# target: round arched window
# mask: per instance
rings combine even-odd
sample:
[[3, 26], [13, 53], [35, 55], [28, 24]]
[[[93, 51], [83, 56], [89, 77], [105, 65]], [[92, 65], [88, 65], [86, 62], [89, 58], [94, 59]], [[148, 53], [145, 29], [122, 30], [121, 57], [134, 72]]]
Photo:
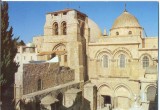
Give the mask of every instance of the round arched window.
[[105, 54], [102, 58], [102, 67], [107, 68], [108, 68], [108, 56], [106, 55]]
[[53, 35], [58, 35], [58, 23], [56, 21], [53, 25]]
[[67, 33], [67, 25], [65, 21], [63, 23], [62, 21], [61, 27], [61, 31], [62, 35], [66, 35]]
[[120, 63], [119, 61], [120, 68], [125, 68], [125, 55], [121, 54], [119, 57]]
[[143, 68], [147, 68], [149, 65], [149, 58], [146, 56], [144, 56], [142, 61], [143, 63]]

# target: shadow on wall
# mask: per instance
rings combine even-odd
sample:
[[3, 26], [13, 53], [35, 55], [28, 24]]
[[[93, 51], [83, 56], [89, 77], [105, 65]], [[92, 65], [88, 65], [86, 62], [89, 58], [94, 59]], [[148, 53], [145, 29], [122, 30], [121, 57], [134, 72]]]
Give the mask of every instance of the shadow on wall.
[[[85, 97], [79, 96], [77, 95], [73, 103], [70, 107], [65, 107], [63, 104], [63, 94], [61, 93], [59, 94], [58, 94], [57, 98], [59, 101], [52, 104], [51, 105], [51, 110], [90, 110], [90, 102], [84, 98]], [[21, 100], [20, 103], [20, 110], [49, 110], [46, 108], [42, 105], [39, 104], [41, 103], [38, 97], [35, 97], [34, 100], [27, 103], [26, 104], [25, 100]]]
[[14, 99], [14, 87], [12, 86], [4, 87], [6, 86], [2, 87], [1, 85], [3, 91], [1, 95], [2, 105], [2, 110], [13, 110], [14, 108], [14, 101], [16, 101], [12, 99]]

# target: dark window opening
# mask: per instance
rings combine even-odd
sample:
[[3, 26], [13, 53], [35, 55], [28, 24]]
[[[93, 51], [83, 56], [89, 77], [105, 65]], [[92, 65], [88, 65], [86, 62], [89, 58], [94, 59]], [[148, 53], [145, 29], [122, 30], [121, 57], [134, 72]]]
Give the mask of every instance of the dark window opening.
[[63, 15], [66, 15], [68, 13], [64, 12]]
[[54, 14], [54, 16], [58, 16], [58, 14]]
[[132, 33], [132, 31], [129, 31], [128, 34], [131, 35]]
[[109, 96], [103, 96], [104, 100], [104, 105], [107, 104], [111, 104], [111, 97]]
[[53, 26], [53, 35], [58, 35], [58, 23], [54, 23]]
[[116, 32], [116, 35], [119, 35], [119, 32]]
[[40, 78], [37, 83], [38, 83], [38, 88], [36, 89], [41, 90], [42, 88], [42, 80]]
[[67, 26], [66, 22], [62, 22], [61, 27], [61, 29], [62, 35], [66, 35], [67, 33]]
[[64, 62], [67, 62], [67, 55], [64, 55]]

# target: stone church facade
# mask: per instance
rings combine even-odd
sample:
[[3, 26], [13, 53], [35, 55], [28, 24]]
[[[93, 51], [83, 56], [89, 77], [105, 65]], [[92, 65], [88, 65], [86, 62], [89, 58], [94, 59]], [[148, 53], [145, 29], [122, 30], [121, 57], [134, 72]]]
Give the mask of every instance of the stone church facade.
[[[55, 56], [59, 58], [59, 63], [33, 63], [25, 64], [23, 68], [23, 91], [24, 89], [22, 100], [25, 104], [29, 102], [23, 100], [29, 98], [31, 103], [36, 101], [38, 96], [40, 103], [46, 110], [155, 110], [156, 106], [157, 90], [157, 77], [158, 71], [157, 67], [158, 63], [158, 37], [145, 37], [143, 28], [139, 23], [136, 17], [131, 14], [126, 10], [115, 20], [110, 30], [109, 34], [107, 34], [105, 29], [103, 35], [97, 24], [85, 14], [73, 9], [67, 9], [49, 13], [46, 14], [46, 21], [44, 27], [44, 36], [37, 36], [33, 38], [33, 42], [38, 52], [37, 59], [40, 61], [48, 61], [55, 58]], [[35, 109], [38, 110], [37, 106], [31, 106]], [[58, 106], [63, 104], [63, 107]]]

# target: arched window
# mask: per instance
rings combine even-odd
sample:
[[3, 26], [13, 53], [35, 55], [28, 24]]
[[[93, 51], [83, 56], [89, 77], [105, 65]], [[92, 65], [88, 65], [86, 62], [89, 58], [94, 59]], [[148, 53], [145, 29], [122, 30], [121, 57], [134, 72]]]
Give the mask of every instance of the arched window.
[[58, 23], [56, 21], [53, 25], [53, 35], [58, 35]]
[[105, 54], [102, 58], [102, 67], [107, 68], [108, 68], [108, 56], [106, 55]]
[[147, 68], [149, 65], [149, 58], [146, 56], [144, 56], [143, 59], [142, 63], [143, 61], [143, 68]]
[[156, 88], [154, 86], [150, 86], [149, 88], [148, 86], [147, 93], [147, 101], [155, 101], [156, 92]]
[[67, 26], [65, 25], [67, 25], [65, 21], [63, 23], [62, 21], [61, 27], [61, 31], [62, 35], [66, 35], [67, 33]]
[[129, 31], [128, 34], [131, 35], [132, 33], [132, 31]]
[[40, 79], [38, 79], [37, 84], [37, 89], [40, 90], [42, 89], [42, 80]]
[[119, 58], [120, 59], [120, 63], [119, 61], [120, 64], [119, 64], [120, 68], [124, 68], [125, 66], [125, 55], [121, 54]]
[[119, 34], [119, 32], [116, 32], [117, 37]]

